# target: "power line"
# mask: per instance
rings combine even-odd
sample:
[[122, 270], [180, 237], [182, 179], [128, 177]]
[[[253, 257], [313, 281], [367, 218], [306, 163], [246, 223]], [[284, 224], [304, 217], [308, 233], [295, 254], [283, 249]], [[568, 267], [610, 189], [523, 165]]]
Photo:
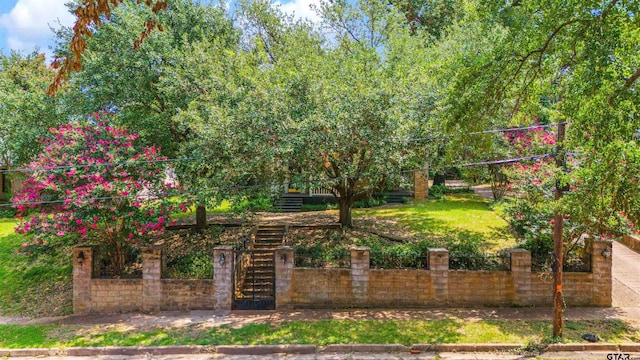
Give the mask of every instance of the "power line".
[[524, 161], [542, 159], [547, 157], [551, 157], [554, 155], [549, 153], [547, 154], [536, 155], [517, 158], [505, 159], [503, 160], [487, 161], [472, 163], [457, 164], [453, 164], [454, 167], [466, 167], [483, 165], [487, 165], [504, 164]]
[[[102, 200], [125, 199], [123, 198], [134, 199], [137, 201], [154, 200], [161, 196], [152, 193], [148, 195], [134, 195], [136, 194], [115, 196], [82, 198], [71, 200], [70, 199], [26, 202], [0, 204], [0, 207], [9, 207], [48, 204], [61, 204], [66, 203], [89, 202]], [[170, 195], [162, 196], [165, 198], [181, 194], [187, 194], [196, 195], [202, 193], [207, 193], [211, 191], [228, 191], [245, 190], [266, 187], [272, 187], [281, 186], [281, 183], [262, 183], [262, 184], [222, 187], [213, 188], [206, 190], [169, 189]], [[308, 184], [324, 183], [330, 181], [342, 181], [348, 179], [353, 179], [353, 177], [344, 176], [337, 178], [307, 181]], [[363, 174], [359, 176], [366, 176], [369, 174]]]
[[170, 159], [142, 160], [134, 161], [129, 161], [113, 163], [101, 163], [87, 164], [65, 165], [48, 167], [40, 168], [24, 168], [8, 169], [0, 170], [0, 173], [4, 173], [21, 172], [21, 173], [43, 171], [60, 170], [76, 168], [103, 167], [126, 165], [132, 165], [144, 163], [165, 163], [170, 162], [189, 161], [197, 159], [195, 158], [172, 158]]
[[[79, 164], [47, 167], [39, 168], [27, 168], [5, 169], [0, 169], [0, 174], [5, 173], [21, 172], [21, 173], [41, 171], [62, 170], [66, 169], [96, 167], [103, 167], [127, 165], [131, 165], [143, 163], [163, 163], [198, 160], [196, 158], [177, 158], [150, 160], [127, 161], [123, 162], [111, 163]], [[466, 135], [475, 135], [491, 133], [499, 133], [546, 128], [556, 126], [559, 124], [547, 124], [545, 125], [537, 125], [521, 127], [497, 129], [480, 131], [467, 133]], [[441, 135], [419, 138], [414, 138], [408, 139], [408, 142], [413, 142], [425, 140], [431, 140], [439, 138], [449, 138], [459, 136], [459, 135]], [[253, 154], [241, 154], [245, 156], [250, 155], [259, 155], [255, 153]], [[563, 124], [570, 124], [570, 122], [564, 122]], [[215, 158], [221, 158], [220, 156]]]
[[[553, 156], [553, 154], [548, 154], [534, 155], [530, 156], [514, 158], [497, 160], [476, 162], [472, 163], [455, 163], [447, 165], [450, 167], [464, 167], [479, 166], [497, 164], [502, 164], [518, 162], [532, 160], [540, 159]], [[424, 172], [424, 169], [413, 169], [411, 170], [404, 170], [400, 173], [407, 173]]]
[[[559, 125], [554, 123], [555, 124], [538, 125], [517, 127], [513, 128], [507, 128], [487, 130], [482, 131], [470, 132], [463, 135], [475, 135], [493, 133], [501, 133], [517, 131], [539, 129], [553, 127]], [[407, 141], [412, 142], [427, 140], [431, 140], [440, 138], [444, 139], [453, 137], [460, 136], [460, 134], [450, 135], [443, 135], [431, 136], [420, 138], [412, 138]], [[570, 124], [570, 122], [564, 122], [563, 124]]]
[[[70, 201], [69, 199], [61, 200], [40, 201], [0, 204], [0, 207], [9, 207], [51, 204], [60, 204], [70, 202], [90, 202], [104, 200], [122, 199], [125, 198], [134, 199], [138, 201], [151, 200], [159, 198], [155, 193], [148, 195], [128, 195], [91, 198], [84, 198]], [[232, 191], [253, 189], [267, 187], [277, 187], [283, 185], [280, 183], [263, 183], [260, 184], [236, 186], [212, 188], [208, 190], [186, 190], [170, 189], [171, 194], [166, 197], [184, 194], [196, 195], [213, 191]], [[496, 164], [503, 164], [540, 159], [553, 156], [553, 154], [542, 154], [523, 157], [489, 161], [485, 161], [472, 163], [452, 164], [451, 167], [461, 167], [480, 166]], [[305, 183], [310, 184], [324, 183], [334, 181], [342, 181], [350, 179], [356, 179], [355, 177], [347, 176], [336, 177], [336, 178], [305, 181]], [[403, 170], [399, 173], [412, 173], [425, 171], [423, 169], [414, 169], [410, 170]], [[360, 174], [357, 178], [365, 177], [371, 174]], [[571, 154], [575, 156], [580, 154]]]

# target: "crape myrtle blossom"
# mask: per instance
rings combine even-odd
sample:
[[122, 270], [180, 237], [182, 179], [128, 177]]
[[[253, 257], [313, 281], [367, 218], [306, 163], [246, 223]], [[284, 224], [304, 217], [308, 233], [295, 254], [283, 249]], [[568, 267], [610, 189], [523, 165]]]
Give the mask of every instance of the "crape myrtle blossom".
[[[153, 235], [163, 231], [172, 213], [187, 210], [187, 204], [171, 204], [169, 192], [176, 189], [165, 186], [163, 166], [166, 159], [159, 154], [160, 149], [154, 146], [142, 146], [138, 134], [131, 134], [123, 129], [110, 125], [110, 113], [94, 113], [90, 124], [69, 124], [49, 129], [50, 136], [41, 140], [45, 150], [27, 166], [32, 171], [19, 192], [11, 199], [18, 212], [16, 216], [20, 221], [16, 229], [17, 233], [33, 235], [34, 244], [52, 244], [58, 241], [69, 241], [80, 239], [84, 242], [98, 243], [115, 250], [110, 259], [116, 273], [123, 268], [126, 249], [151, 241]], [[137, 195], [144, 191], [155, 194], [153, 200]]]

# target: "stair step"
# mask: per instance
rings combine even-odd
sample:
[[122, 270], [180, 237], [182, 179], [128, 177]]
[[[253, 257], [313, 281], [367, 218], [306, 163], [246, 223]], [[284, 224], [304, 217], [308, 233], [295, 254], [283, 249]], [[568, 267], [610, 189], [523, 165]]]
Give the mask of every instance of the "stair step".
[[255, 277], [256, 279], [261, 278], [259, 279], [266, 278], [273, 279], [274, 277], [273, 271], [258, 271], [254, 272], [248, 271], [245, 277], [245, 281], [251, 280]]
[[274, 277], [273, 274], [263, 273], [252, 275], [254, 274], [248, 274], [245, 278], [245, 282], [251, 282], [255, 281], [259, 282], [266, 281], [272, 282]]
[[269, 289], [253, 289], [255, 290], [249, 289], [243, 289], [242, 293], [246, 296], [256, 295], [257, 296], [273, 296], [274, 292], [273, 290]]
[[236, 300], [241, 300], [239, 301], [246, 300], [273, 300], [273, 295], [267, 296], [262, 296], [258, 295], [254, 296], [248, 295], [237, 296]]
[[274, 265], [272, 264], [266, 264], [262, 262], [258, 262], [253, 265], [251, 265], [247, 266], [247, 272], [249, 272], [253, 270], [257, 270], [257, 272], [264, 272], [262, 273], [270, 272], [274, 272]]

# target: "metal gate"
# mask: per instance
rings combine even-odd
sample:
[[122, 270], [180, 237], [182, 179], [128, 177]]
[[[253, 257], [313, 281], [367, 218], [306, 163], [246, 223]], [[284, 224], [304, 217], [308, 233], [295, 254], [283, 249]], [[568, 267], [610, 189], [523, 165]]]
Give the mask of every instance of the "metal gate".
[[275, 309], [275, 275], [274, 250], [261, 250], [240, 248], [235, 250], [235, 266], [233, 276], [234, 289], [233, 296], [232, 309], [241, 310], [270, 310]]

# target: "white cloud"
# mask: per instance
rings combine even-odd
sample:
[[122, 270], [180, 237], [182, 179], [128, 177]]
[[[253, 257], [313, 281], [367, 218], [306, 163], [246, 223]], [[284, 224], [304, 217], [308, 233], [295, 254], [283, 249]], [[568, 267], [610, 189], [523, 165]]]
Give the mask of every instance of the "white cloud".
[[0, 15], [0, 27], [5, 28], [7, 33], [7, 45], [12, 49], [28, 52], [33, 50], [34, 46], [38, 46], [44, 51], [48, 45], [52, 44], [54, 36], [49, 26], [58, 27], [58, 19], [62, 25], [68, 26], [73, 24], [75, 17], [69, 13], [64, 4], [69, 0], [18, 0], [13, 9], [8, 13]]
[[315, 11], [311, 9], [311, 4], [319, 6], [320, 0], [294, 0], [286, 3], [282, 3], [278, 1], [275, 3], [279, 4], [282, 11], [288, 14], [294, 15], [298, 18], [303, 19], [305, 18], [315, 23], [320, 22], [320, 17]]

